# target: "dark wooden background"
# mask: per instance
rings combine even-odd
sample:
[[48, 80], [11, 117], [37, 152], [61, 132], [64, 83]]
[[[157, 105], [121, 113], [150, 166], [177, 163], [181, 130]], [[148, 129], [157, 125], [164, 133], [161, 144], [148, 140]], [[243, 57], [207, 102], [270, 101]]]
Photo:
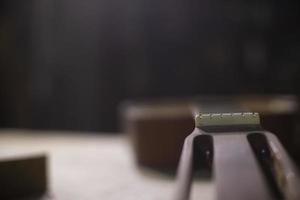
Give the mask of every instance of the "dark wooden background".
[[117, 129], [117, 106], [123, 99], [170, 97], [180, 97], [207, 94], [291, 93], [300, 94], [300, 50], [299, 1], [295, 0], [225, 0], [178, 0], [83, 0], [1, 0], [0, 7], [0, 117], [2, 127], [21, 127], [47, 129], [100, 130], [105, 131]]

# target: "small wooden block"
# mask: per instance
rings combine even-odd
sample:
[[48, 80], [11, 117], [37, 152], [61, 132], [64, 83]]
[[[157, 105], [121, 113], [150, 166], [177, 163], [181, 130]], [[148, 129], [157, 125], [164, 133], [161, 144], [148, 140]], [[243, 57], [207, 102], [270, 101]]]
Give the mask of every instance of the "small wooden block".
[[13, 199], [18, 198], [39, 196], [45, 193], [47, 189], [47, 158], [45, 154], [34, 154], [30, 153], [28, 154], [8, 153], [10, 154], [0, 152], [0, 199]]

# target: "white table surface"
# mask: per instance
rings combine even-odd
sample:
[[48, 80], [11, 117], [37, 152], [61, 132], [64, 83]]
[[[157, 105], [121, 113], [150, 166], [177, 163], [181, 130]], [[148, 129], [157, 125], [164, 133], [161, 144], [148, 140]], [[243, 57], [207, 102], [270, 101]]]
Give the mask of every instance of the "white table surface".
[[[83, 133], [75, 132], [51, 131], [53, 132], [25, 130], [0, 130], [0, 152], [11, 151], [26, 151], [45, 152], [49, 158], [48, 168], [49, 176], [49, 193], [42, 199], [65, 200], [97, 200], [101, 199], [110, 200], [171, 200], [174, 192], [175, 179], [171, 176], [152, 170], [139, 168], [135, 164], [132, 150], [131, 152], [130, 143], [124, 135], [116, 134]], [[214, 199], [214, 183], [205, 181], [197, 181], [193, 186], [192, 199], [205, 200], [209, 200]]]

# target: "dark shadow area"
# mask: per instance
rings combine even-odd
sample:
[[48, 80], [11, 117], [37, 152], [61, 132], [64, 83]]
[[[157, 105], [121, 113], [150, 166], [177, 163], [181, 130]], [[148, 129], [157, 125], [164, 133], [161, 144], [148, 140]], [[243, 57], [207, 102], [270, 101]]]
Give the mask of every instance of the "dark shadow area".
[[118, 130], [117, 115], [117, 107], [123, 99], [148, 99], [168, 97], [182, 97], [207, 94], [299, 94], [300, 78], [300, 50], [299, 1], [294, 0], [280, 1], [257, 0], [251, 1], [223, 1], [217, 0], [211, 1], [181, 0], [176, 2], [167, 0], [137, 1], [133, 0], [101, 1], [87, 0], [83, 1], [73, 0], [31, 0], [27, 1], [13, 0], [2, 0], [0, 7], [0, 127], [17, 127], [43, 129], [63, 129], [101, 131], [114, 131]]

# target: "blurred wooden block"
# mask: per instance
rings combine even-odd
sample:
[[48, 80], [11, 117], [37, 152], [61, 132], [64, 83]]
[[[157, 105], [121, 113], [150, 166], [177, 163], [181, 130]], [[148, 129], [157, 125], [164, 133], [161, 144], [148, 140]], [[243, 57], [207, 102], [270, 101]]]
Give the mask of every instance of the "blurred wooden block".
[[160, 169], [171, 169], [175, 170], [179, 160], [181, 150], [185, 137], [189, 135], [194, 128], [194, 121], [192, 113], [189, 106], [186, 102], [170, 101], [155, 101], [153, 102], [146, 102], [132, 103], [128, 105], [122, 110], [123, 120], [125, 130], [124, 131], [130, 135], [135, 153], [136, 162], [140, 165]]
[[192, 106], [198, 113], [231, 112], [260, 112], [262, 128], [274, 132], [297, 163], [300, 163], [300, 158], [299, 154], [300, 148], [296, 141], [300, 141], [298, 132], [296, 130], [296, 125], [299, 121], [299, 103], [295, 96], [257, 95], [234, 95], [232, 96], [201, 96], [189, 99], [178, 100], [174, 99], [162, 101], [129, 102], [131, 104], [124, 104], [122, 110], [122, 118], [124, 126], [124, 132], [129, 133], [133, 142], [133, 146], [138, 164], [150, 167], [172, 169], [176, 169], [184, 139], [188, 135], [191, 133], [194, 127], [194, 121], [191, 109]]
[[27, 197], [33, 197], [42, 195], [47, 189], [47, 159], [46, 155], [42, 154], [33, 154], [31, 153], [27, 154], [21, 153], [22, 154], [15, 153], [0, 153], [0, 199], [11, 199]]

